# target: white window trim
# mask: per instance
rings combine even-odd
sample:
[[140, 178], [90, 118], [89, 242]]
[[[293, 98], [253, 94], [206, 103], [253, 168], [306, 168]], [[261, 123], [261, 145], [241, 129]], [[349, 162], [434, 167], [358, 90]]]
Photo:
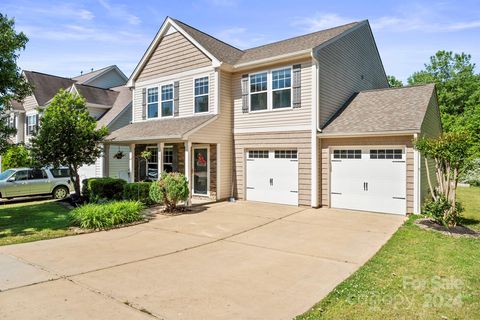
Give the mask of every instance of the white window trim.
[[[34, 113], [32, 113], [26, 114], [25, 119], [26, 128], [24, 129], [26, 130], [25, 135], [29, 137], [34, 135], [30, 132], [29, 128], [29, 124], [28, 121], [29, 117], [35, 117], [39, 114], [36, 112]], [[36, 120], [35, 123], [33, 126], [38, 130], [36, 123]]]
[[[151, 119], [158, 119], [160, 114], [160, 96], [161, 98], [160, 90], [159, 86], [149, 86], [151, 87], [146, 87], [146, 95], [145, 99], [146, 105], [146, 119], [150, 120]], [[148, 93], [150, 89], [154, 89], [156, 88], [157, 90], [157, 117], [149, 117], [149, 104], [154, 104], [148, 102]]]
[[[169, 83], [164, 83], [160, 85], [159, 86], [159, 118], [167, 119], [169, 118], [173, 118], [175, 113], [175, 87], [174, 82], [167, 82]], [[162, 96], [162, 88], [163, 86], [167, 86], [170, 85], [172, 86], [172, 99], [167, 100], [163, 101]], [[162, 102], [172, 101], [172, 115], [170, 116], [163, 116], [163, 113]]]
[[[293, 110], [293, 68], [292, 64], [287, 66], [277, 68], [259, 71], [257, 72], [248, 74], [248, 89], [249, 95], [248, 93], [249, 103], [249, 113], [277, 112], [280, 111]], [[273, 90], [273, 78], [272, 73], [279, 70], [283, 70], [286, 69], [290, 69], [291, 78], [290, 89], [291, 94], [290, 103], [290, 107], [278, 108], [273, 108], [273, 91], [285, 90], [287, 88], [277, 89]], [[267, 73], [267, 109], [261, 110], [251, 110], [251, 98], [252, 92], [250, 91], [251, 87], [250, 81], [252, 75], [262, 74], [260, 73]], [[262, 93], [266, 91], [262, 91], [260, 92], [255, 92], [252, 94]]]
[[[166, 171], [165, 170], [165, 164], [170, 165], [173, 167], [173, 146], [164, 146], [163, 151], [162, 158], [163, 156], [162, 163], [162, 172]], [[165, 159], [165, 154], [167, 150], [172, 152], [172, 162], [166, 162]]]
[[[192, 195], [200, 196], [205, 197], [210, 197], [210, 162], [211, 158], [210, 147], [207, 143], [207, 145], [194, 145], [192, 148], [191, 162], [192, 174], [192, 178], [191, 191]], [[199, 194], [194, 192], [195, 188], [194, 184], [195, 164], [194, 166], [195, 157], [194, 159], [196, 149], [207, 149], [207, 193], [205, 194]]]
[[[193, 102], [193, 115], [202, 115], [210, 113], [211, 109], [210, 104], [210, 80], [211, 82], [210, 75], [208, 74], [206, 75], [201, 75], [197, 76], [192, 79]], [[202, 78], [207, 78], [208, 80], [208, 93], [206, 94], [198, 95], [198, 97], [204, 96], [208, 96], [208, 110], [203, 112], [196, 112], [195, 107], [195, 97], [196, 99], [197, 95], [195, 95], [195, 81]]]

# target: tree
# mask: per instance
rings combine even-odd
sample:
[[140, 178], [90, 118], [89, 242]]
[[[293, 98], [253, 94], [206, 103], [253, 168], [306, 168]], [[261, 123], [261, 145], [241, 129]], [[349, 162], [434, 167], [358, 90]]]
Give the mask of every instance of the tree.
[[102, 151], [100, 144], [108, 133], [107, 127], [96, 129], [97, 122], [95, 118], [89, 115], [86, 105], [85, 99], [79, 95], [68, 92], [62, 89], [57, 93], [41, 115], [38, 133], [31, 139], [33, 158], [42, 165], [53, 165], [54, 167], [67, 166], [70, 170], [70, 177], [74, 184], [76, 197], [80, 197], [80, 184], [78, 170], [81, 166], [94, 164], [97, 158], [101, 155]]
[[[437, 221], [449, 226], [455, 226], [459, 218], [460, 208], [456, 200], [456, 190], [460, 175], [468, 166], [470, 159], [470, 145], [471, 141], [468, 135], [457, 133], [446, 133], [437, 138], [421, 138], [414, 141], [415, 148], [421, 152], [424, 157], [425, 167], [427, 174], [427, 179], [431, 196], [433, 203], [428, 204], [427, 210]], [[434, 186], [431, 179], [428, 162], [431, 158], [435, 163], [435, 174], [438, 184]]]
[[33, 161], [29, 151], [24, 145], [21, 144], [17, 145], [13, 145], [9, 147], [7, 151], [3, 154], [2, 159], [2, 169], [5, 170], [12, 168], [29, 167], [33, 166]]
[[391, 88], [398, 87], [403, 87], [403, 82], [392, 75], [388, 75], [387, 78], [389, 85]]
[[0, 13], [0, 154], [3, 154], [8, 148], [8, 138], [12, 135], [16, 133], [16, 129], [9, 126], [8, 121], [10, 116], [9, 112], [12, 100], [22, 101], [25, 97], [31, 93], [31, 87], [26, 81], [17, 65], [17, 60], [19, 56], [19, 51], [24, 50], [28, 39], [24, 33], [17, 33], [14, 28], [14, 20], [7, 17]]

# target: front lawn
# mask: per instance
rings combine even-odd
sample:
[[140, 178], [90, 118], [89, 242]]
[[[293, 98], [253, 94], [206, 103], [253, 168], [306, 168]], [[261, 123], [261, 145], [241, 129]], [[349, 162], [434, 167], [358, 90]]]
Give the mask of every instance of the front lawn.
[[[305, 314], [301, 315], [297, 319], [473, 319], [480, 319], [480, 239], [466, 238], [455, 238], [422, 229], [412, 223], [419, 217], [411, 217], [373, 258]], [[459, 188], [459, 198], [466, 210], [463, 215], [470, 227], [480, 230], [480, 188]]]
[[74, 233], [69, 230], [70, 222], [68, 215], [69, 210], [56, 202], [49, 200], [47, 201], [40, 201], [24, 203], [0, 205], [0, 245], [6, 245], [27, 242], [66, 236]]

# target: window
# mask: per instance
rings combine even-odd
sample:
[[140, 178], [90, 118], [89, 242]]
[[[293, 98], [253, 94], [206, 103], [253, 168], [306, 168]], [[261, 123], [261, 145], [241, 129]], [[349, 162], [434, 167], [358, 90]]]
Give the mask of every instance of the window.
[[403, 153], [402, 149], [374, 149], [370, 150], [370, 159], [403, 159]]
[[12, 114], [8, 119], [8, 125], [10, 128], [17, 129], [16, 124], [16, 115]]
[[24, 181], [28, 180], [28, 171], [26, 170], [20, 170], [22, 171], [17, 171], [13, 176], [16, 182], [17, 181]]
[[47, 179], [48, 178], [46, 172], [42, 169], [32, 169], [30, 170], [29, 171], [29, 175], [28, 179], [31, 180]]
[[275, 158], [290, 159], [297, 159], [297, 150], [275, 150]]
[[208, 94], [209, 92], [209, 82], [208, 77], [203, 77], [194, 80], [195, 108], [195, 113], [199, 113], [208, 112], [209, 108]]
[[173, 147], [166, 147], [164, 148], [163, 161], [163, 171], [168, 172], [173, 172]]
[[151, 151], [151, 156], [146, 162], [147, 170], [147, 179], [153, 180], [157, 180], [158, 178], [158, 148], [156, 147], [147, 147], [147, 151]]
[[288, 69], [276, 70], [272, 72], [272, 108], [274, 109], [283, 108], [287, 108], [291, 107], [291, 69], [287, 68]]
[[269, 158], [269, 154], [268, 150], [252, 150], [248, 152], [248, 157], [251, 158]]
[[159, 88], [155, 87], [154, 88], [150, 88], [147, 90], [147, 94], [148, 98], [147, 102], [148, 118], [154, 118], [158, 117], [158, 89]]
[[54, 169], [50, 169], [50, 171], [53, 177], [56, 178], [65, 178], [70, 177], [69, 173], [69, 169], [67, 168], [58, 168]]
[[250, 75], [250, 107], [251, 111], [265, 110], [268, 108], [267, 89], [267, 72], [262, 73]]
[[333, 158], [336, 159], [361, 159], [361, 150], [348, 150], [344, 149], [346, 150], [334, 150], [333, 154]]
[[37, 127], [37, 119], [38, 115], [34, 114], [36, 115], [31, 115], [27, 116], [27, 135], [31, 135], [35, 134]]
[[168, 117], [173, 116], [173, 86], [174, 85], [171, 84], [167, 85], [163, 85], [161, 88], [161, 116], [164, 117]]

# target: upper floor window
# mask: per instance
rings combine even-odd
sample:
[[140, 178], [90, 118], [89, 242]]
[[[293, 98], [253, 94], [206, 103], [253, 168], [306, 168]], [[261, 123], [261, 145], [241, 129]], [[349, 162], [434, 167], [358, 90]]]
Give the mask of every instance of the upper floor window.
[[288, 68], [277, 69], [249, 75], [250, 82], [249, 86], [250, 92], [250, 111], [263, 111], [261, 110], [288, 108], [292, 107], [292, 70], [289, 66]]
[[268, 100], [267, 93], [268, 86], [267, 83], [267, 71], [262, 73], [254, 74], [250, 76], [250, 91], [251, 95], [250, 98], [251, 102], [250, 105], [252, 111], [265, 110], [268, 108], [267, 101]]
[[26, 126], [27, 131], [26, 133], [27, 135], [31, 135], [35, 133], [37, 129], [37, 127], [38, 115], [36, 114], [32, 115], [28, 115], [27, 118], [27, 128]]
[[174, 85], [171, 84], [167, 85], [163, 85], [161, 88], [161, 116], [164, 117], [168, 117], [173, 116], [173, 109], [174, 101], [173, 103], [174, 95], [173, 90], [174, 90], [173, 86]]
[[159, 88], [155, 87], [154, 88], [150, 88], [147, 90], [147, 94], [148, 98], [147, 102], [148, 118], [154, 118], [158, 117], [158, 89]]
[[10, 128], [17, 129], [16, 124], [16, 120], [17, 118], [15, 114], [12, 114], [8, 119], [8, 125]]
[[194, 80], [194, 88], [195, 102], [194, 100], [195, 106], [194, 105], [195, 110], [195, 113], [199, 113], [208, 112], [209, 110], [209, 101], [208, 97], [209, 89], [209, 81], [208, 77], [203, 77]]

